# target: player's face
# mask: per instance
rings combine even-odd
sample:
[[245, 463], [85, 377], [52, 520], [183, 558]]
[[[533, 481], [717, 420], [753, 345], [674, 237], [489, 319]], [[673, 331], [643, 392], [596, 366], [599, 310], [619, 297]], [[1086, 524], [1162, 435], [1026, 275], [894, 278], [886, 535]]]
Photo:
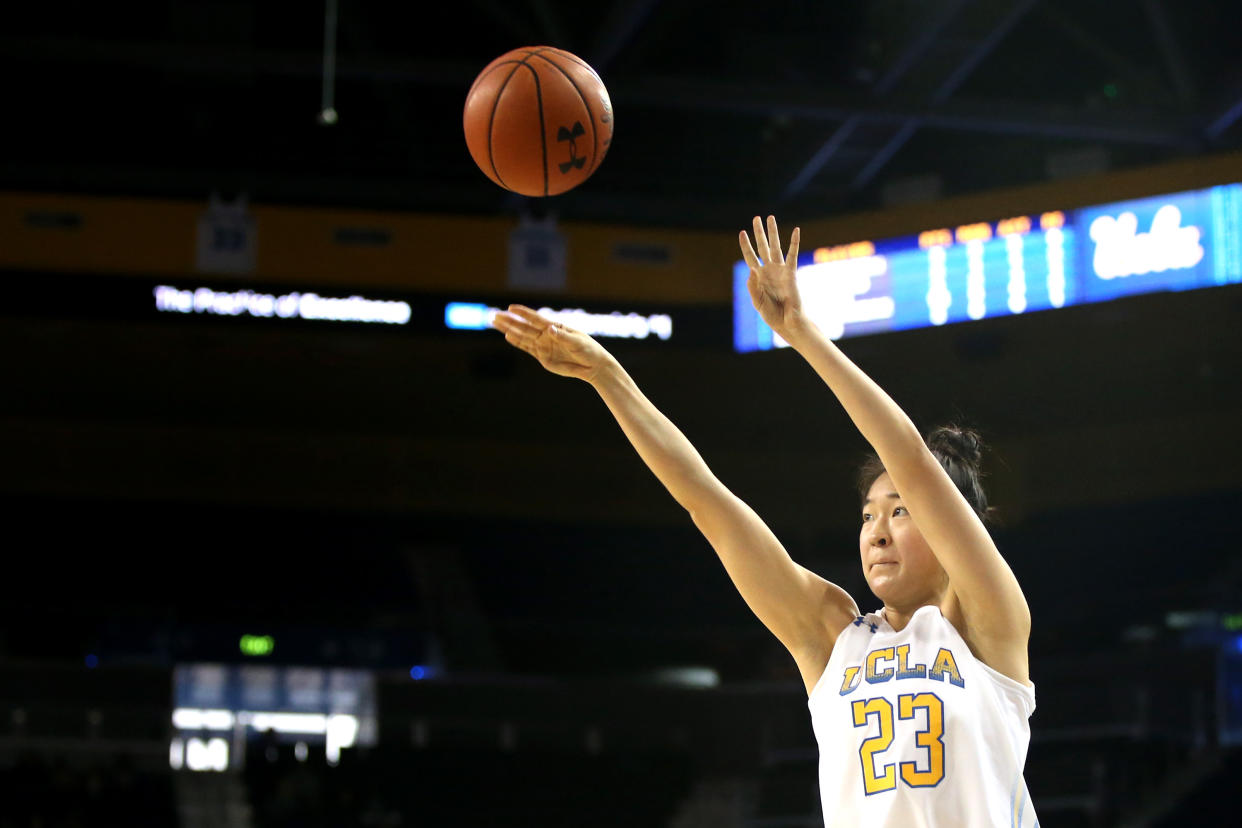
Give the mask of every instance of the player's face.
[[859, 543], [863, 573], [873, 593], [887, 605], [896, 608], [915, 608], [924, 604], [938, 602], [947, 584], [947, 576], [906, 509], [888, 474], [884, 473], [879, 476], [870, 488], [863, 506]]

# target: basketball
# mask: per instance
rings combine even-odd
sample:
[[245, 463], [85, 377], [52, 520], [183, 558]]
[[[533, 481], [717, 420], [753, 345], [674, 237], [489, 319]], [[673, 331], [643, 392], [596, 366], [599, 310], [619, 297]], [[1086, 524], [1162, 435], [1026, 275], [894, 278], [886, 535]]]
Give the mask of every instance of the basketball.
[[609, 95], [599, 75], [584, 61], [567, 51], [545, 46], [518, 48], [496, 58], [481, 71], [469, 90], [464, 107], [463, 123], [467, 146], [476, 164], [492, 181], [506, 189], [526, 196], [541, 197], [559, 195], [581, 184], [595, 172], [609, 147], [613, 131], [613, 115]]

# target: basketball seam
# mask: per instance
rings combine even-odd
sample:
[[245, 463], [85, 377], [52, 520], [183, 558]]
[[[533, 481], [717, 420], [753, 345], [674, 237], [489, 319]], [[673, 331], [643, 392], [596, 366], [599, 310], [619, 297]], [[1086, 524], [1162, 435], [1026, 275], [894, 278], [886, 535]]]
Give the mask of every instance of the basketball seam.
[[513, 189], [504, 183], [503, 179], [499, 174], [496, 164], [492, 147], [495, 115], [504, 89], [515, 74], [520, 66], [524, 64], [524, 60], [520, 62], [515, 61], [515, 66], [511, 72], [494, 95], [492, 110], [489, 116], [487, 135], [489, 162], [497, 181], [506, 189]]
[[507, 60], [505, 61], [496, 61], [491, 64], [475, 79], [467, 93], [467, 99], [474, 93], [475, 90], [484, 79], [494, 71], [505, 65], [514, 64], [520, 64], [522, 61], [514, 60]]
[[544, 197], [548, 197], [549, 191], [548, 168], [548, 157], [545, 119], [542, 104], [541, 86], [537, 71], [526, 62], [531, 55], [529, 54], [519, 63], [531, 70], [535, 86], [541, 136], [544, 187]]
[[598, 78], [598, 74], [593, 67], [586, 62], [571, 53], [552, 47], [543, 47], [534, 51], [534, 55], [546, 51], [550, 51], [556, 54], [563, 56], [588, 70]]
[[599, 133], [591, 106], [575, 81], [563, 68], [543, 55], [541, 51], [537, 51], [530, 56], [538, 57], [561, 72], [573, 87], [586, 108], [591, 123], [593, 140], [592, 159], [590, 167], [587, 171], [586, 176], [590, 176], [596, 167], [599, 147]]

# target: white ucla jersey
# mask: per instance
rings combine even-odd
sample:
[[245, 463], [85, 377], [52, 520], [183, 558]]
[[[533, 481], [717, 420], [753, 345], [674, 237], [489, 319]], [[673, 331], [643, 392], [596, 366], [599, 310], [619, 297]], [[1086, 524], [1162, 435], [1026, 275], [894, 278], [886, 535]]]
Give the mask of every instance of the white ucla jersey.
[[906, 628], [896, 632], [878, 612], [857, 618], [840, 634], [823, 675], [814, 687], [808, 702], [820, 753], [820, 787], [826, 828], [1039, 828], [1023, 776], [1030, 735], [1028, 720], [1035, 707], [1034, 689], [1001, 674], [976, 659], [958, 632], [934, 605], [917, 609]]

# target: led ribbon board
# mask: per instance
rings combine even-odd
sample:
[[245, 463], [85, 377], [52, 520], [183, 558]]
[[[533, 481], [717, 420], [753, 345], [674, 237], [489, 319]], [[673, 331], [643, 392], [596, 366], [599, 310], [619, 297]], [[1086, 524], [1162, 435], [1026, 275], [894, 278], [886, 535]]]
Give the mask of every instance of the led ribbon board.
[[[546, 319], [596, 337], [639, 339], [656, 338], [660, 340], [669, 340], [673, 332], [673, 322], [670, 315], [661, 313], [648, 315], [631, 312], [592, 313], [581, 309], [569, 309], [555, 310], [549, 307], [541, 307], [537, 312]], [[481, 303], [451, 302], [445, 306], [444, 319], [446, 328], [457, 330], [485, 330], [490, 328], [499, 309]]]
[[403, 325], [410, 321], [411, 307], [407, 302], [370, 299], [357, 295], [335, 298], [308, 292], [294, 292], [278, 295], [247, 290], [219, 291], [206, 287], [182, 289], [169, 285], [157, 285], [153, 291], [156, 311], [188, 314], [195, 313], [222, 316], [244, 315], [262, 318], [295, 318], [336, 322], [377, 323]]
[[[798, 263], [798, 283], [806, 313], [832, 339], [989, 318], [1110, 300], [1125, 295], [1204, 288], [1242, 281], [1242, 183], [1204, 189], [1083, 208], [926, 231], [913, 236], [835, 246], [802, 253]], [[746, 286], [749, 270], [740, 260], [733, 266], [734, 348], [740, 353], [786, 346], [754, 311]]]

